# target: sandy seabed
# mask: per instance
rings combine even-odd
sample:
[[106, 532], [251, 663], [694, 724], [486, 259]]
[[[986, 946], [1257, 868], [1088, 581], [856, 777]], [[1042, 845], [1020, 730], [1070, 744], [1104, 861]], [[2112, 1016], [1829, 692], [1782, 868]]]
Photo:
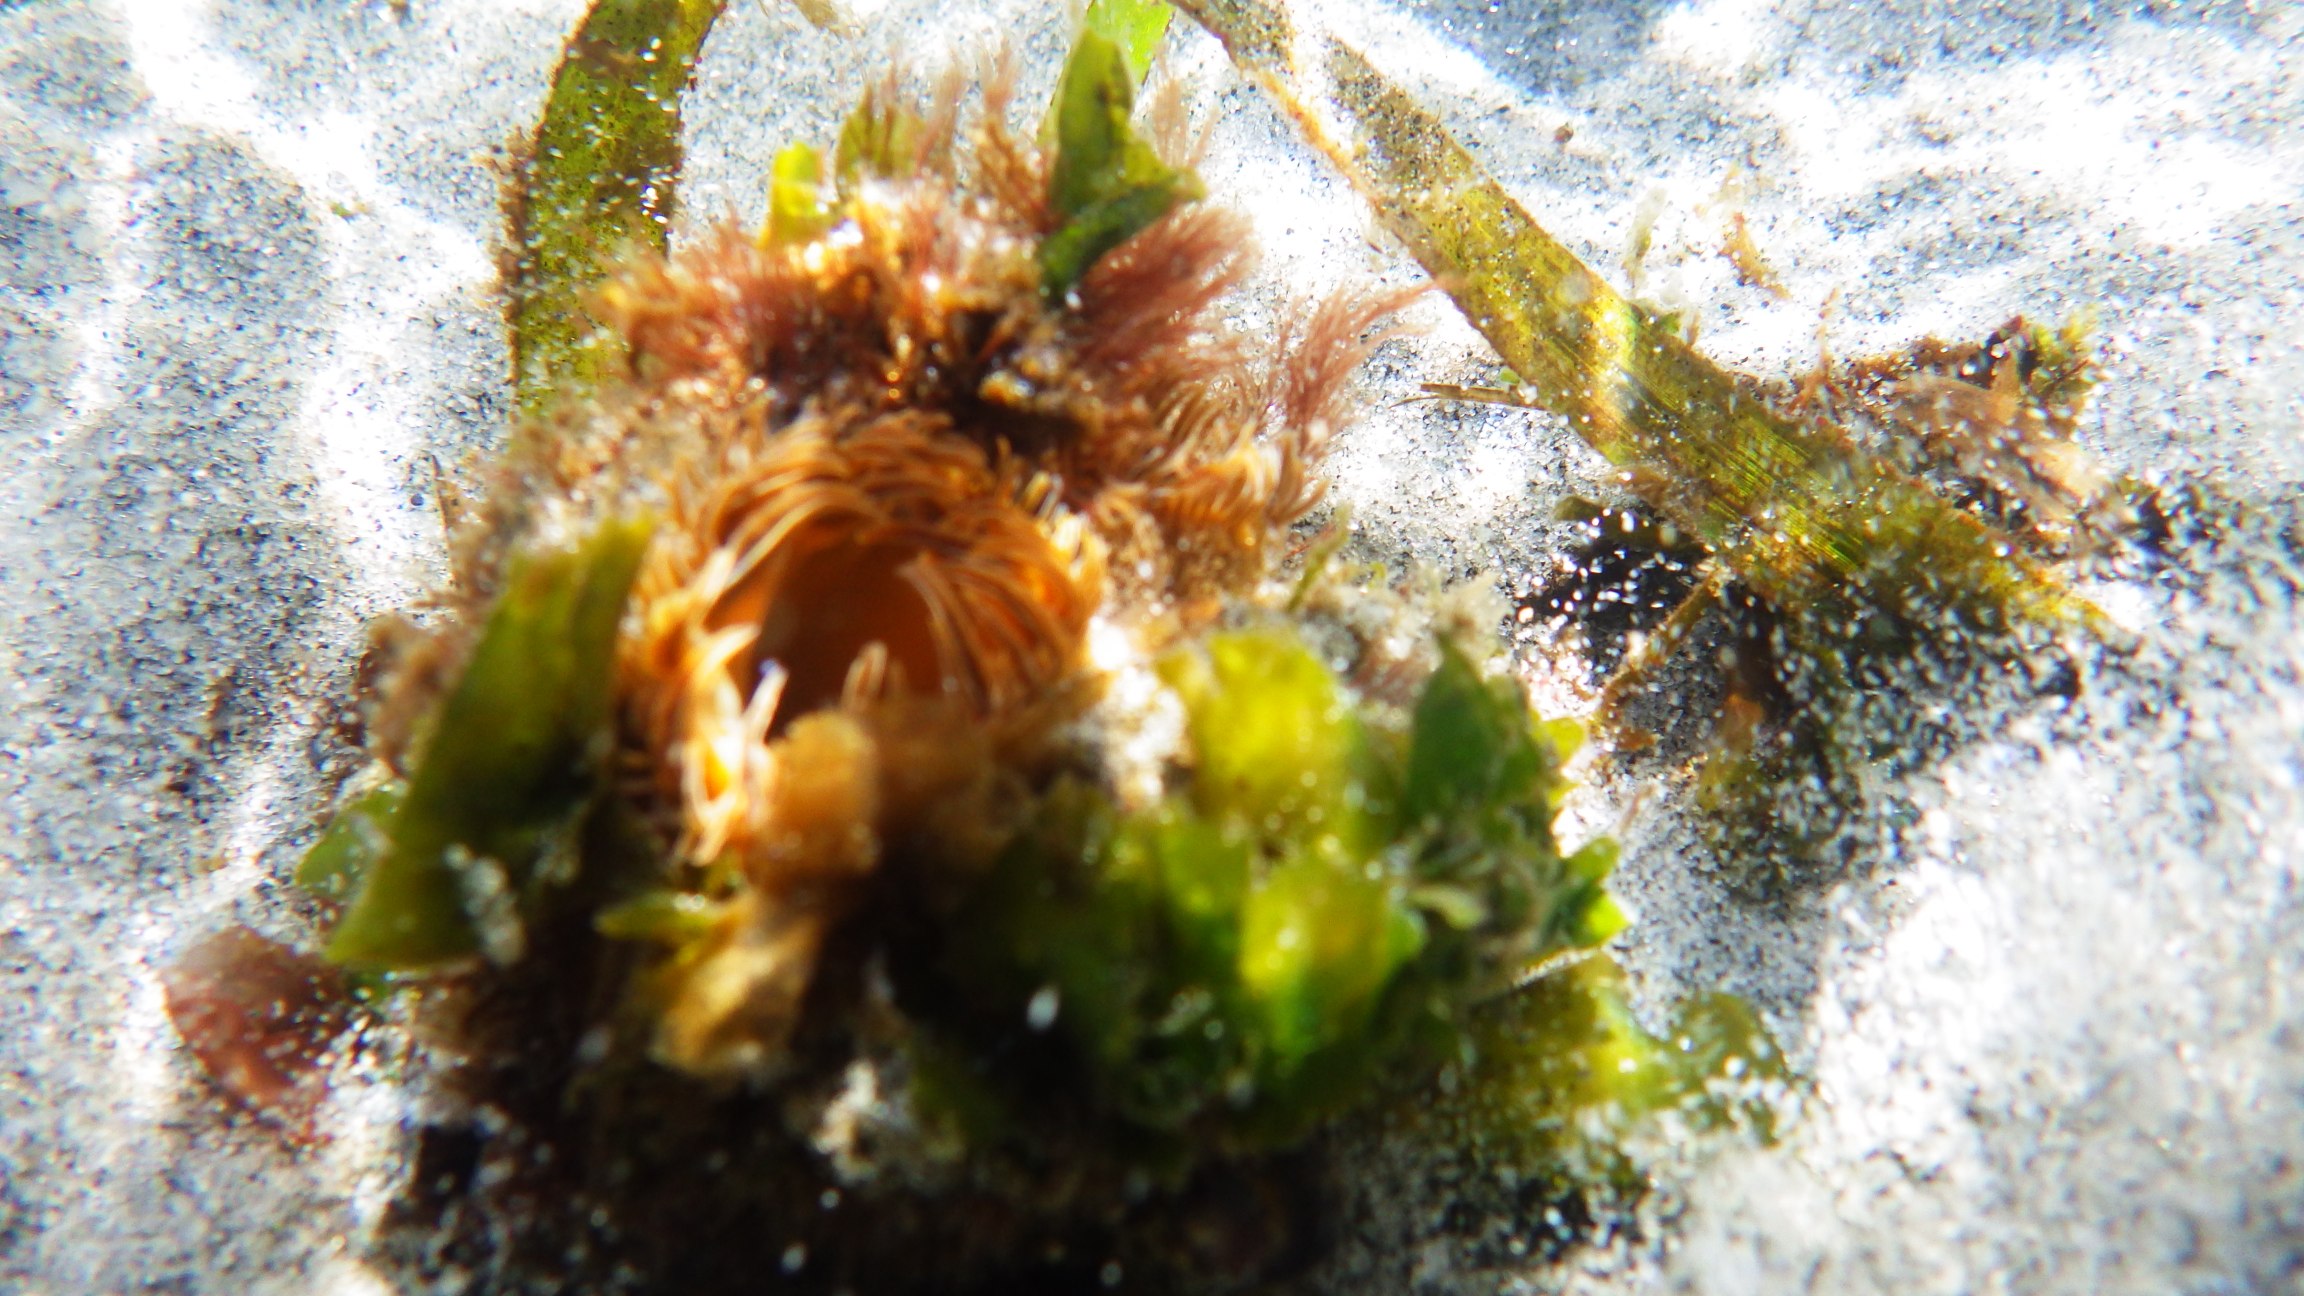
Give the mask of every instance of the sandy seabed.
[[[1641, 212], [1657, 218], [1642, 291], [1694, 314], [1710, 355], [1764, 377], [1842, 355], [2093, 309], [2106, 372], [2081, 437], [2114, 471], [2209, 487], [2263, 526], [2091, 594], [2141, 636], [2133, 654], [2093, 658], [2077, 699], [2013, 709], [1981, 740], [1878, 793], [1898, 825], [1842, 881], [1766, 907], [1739, 900], [1685, 818], [1679, 772], [1660, 761], [1597, 768], [1571, 819], [1625, 843], [1620, 888], [1641, 915], [1622, 951], [1649, 1004], [1720, 986], [1759, 1004], [1812, 1091], [1780, 1142], [1675, 1167], [1662, 1230], [1546, 1268], [1511, 1264], [1493, 1226], [1449, 1213], [1450, 1180], [1403, 1149], [1368, 1148], [1371, 1193], [1322, 1281], [1336, 1291], [2259, 1292], [2304, 1283], [2304, 921], [2304, 685], [2291, 540], [2304, 464], [2304, 225], [2304, 12], [2288, 4], [1564, 3], [1368, 3], [1329, 17], [1436, 109], [1551, 229], [1612, 275]], [[167, 1025], [155, 970], [187, 941], [236, 921], [293, 940], [310, 928], [284, 880], [355, 757], [334, 730], [367, 618], [403, 605], [443, 574], [435, 479], [500, 438], [507, 412], [494, 159], [536, 116], [576, 0], [421, 0], [276, 6], [211, 0], [0, 0], [0, 1009], [0, 1289], [28, 1292], [386, 1292], [365, 1243], [401, 1177], [425, 1099], [380, 1046], [342, 1076], [311, 1151], [224, 1116]], [[1471, 332], [1434, 298], [1370, 370], [1368, 413], [1331, 462], [1366, 556], [1525, 583], [1564, 544], [1558, 501], [1610, 489], [1598, 459], [1545, 417], [1494, 408], [1397, 403], [1421, 381], [1478, 382], [1491, 362]], [[766, 158], [787, 140], [822, 140], [893, 52], [919, 66], [1007, 43], [1037, 101], [1068, 30], [1057, 4], [881, 2], [831, 36], [785, 5], [732, 4], [707, 47], [689, 103], [684, 229], [757, 214]], [[1343, 277], [1411, 277], [1359, 204], [1228, 71], [1212, 41], [1185, 31], [1168, 51], [1213, 130], [1206, 182], [1252, 211], [1269, 254], [1254, 313]], [[1786, 284], [1783, 300], [1741, 284], [1716, 249], [1732, 203]]]

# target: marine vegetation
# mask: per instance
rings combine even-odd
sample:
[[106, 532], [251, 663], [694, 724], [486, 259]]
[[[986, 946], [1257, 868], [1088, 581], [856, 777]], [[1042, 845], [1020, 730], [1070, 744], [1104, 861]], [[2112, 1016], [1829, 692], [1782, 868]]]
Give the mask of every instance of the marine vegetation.
[[[1692, 346], [1676, 317], [1623, 296], [1549, 233], [1423, 108], [1341, 39], [1297, 27], [1282, 0], [1179, 0], [1347, 178], [1509, 368], [1503, 386], [1483, 391], [1435, 385], [1429, 391], [1547, 410], [1614, 465], [1638, 509], [1628, 532], [1669, 534], [1658, 554], [1671, 565], [1699, 569], [1688, 596], [1607, 685], [1611, 710], [1717, 608], [1729, 612], [1729, 656], [1740, 659], [1698, 792], [1707, 822], [1763, 886], [1865, 825], [1866, 786], [1945, 751], [1996, 680], [2063, 677], [2053, 660], [2077, 640], [2118, 648], [2128, 636], [2070, 586], [2051, 561], [2081, 548], [2149, 535], [2150, 492], [2100, 473], [2070, 437], [2092, 379], [2084, 320], [2049, 329], [2018, 320], [1979, 344], [1919, 343], [1908, 355], [1822, 368], [1797, 384], [1759, 382], [1714, 365]], [[1727, 254], [1747, 279], [1769, 279], [1742, 225], [1732, 225]]]
[[522, 412], [535, 413], [565, 384], [591, 381], [611, 369], [615, 358], [584, 308], [600, 277], [602, 252], [631, 242], [663, 249], [681, 167], [679, 100], [724, 0], [597, 0], [571, 35], [553, 80], [550, 109], [518, 156], [505, 201], [508, 235], [505, 280], [515, 397]]
[[[1615, 850], [1553, 836], [1576, 728], [1542, 720], [1498, 661], [1501, 605], [1475, 588], [1401, 587], [1341, 564], [1295, 529], [1322, 496], [1319, 463], [1400, 294], [1360, 290], [1287, 310], [1258, 335], [1222, 326], [1253, 261], [1242, 219], [1203, 196], [1173, 97], [1135, 114], [1135, 89], [1166, 10], [1111, 2], [1092, 7], [1035, 140], [1015, 134], [1004, 71], [968, 110], [958, 79], [914, 100], [892, 78], [868, 92], [829, 149], [794, 143], [776, 156], [760, 229], [719, 228], [669, 256], [638, 238], [583, 292], [585, 330], [534, 313], [579, 277], [554, 248], [631, 221], [554, 168], [666, 156], [615, 122], [663, 87], [603, 78], [615, 40], [692, 53], [710, 8], [605, 1], [570, 48], [513, 221], [529, 242], [511, 301], [526, 412], [453, 533], [453, 582], [375, 640], [362, 775], [297, 875], [331, 913], [320, 961], [224, 945], [179, 973], [176, 1020], [228, 1092], [285, 1120], [310, 1116], [312, 1049], [251, 1053], [241, 983], [289, 983], [339, 1030], [344, 981], [423, 1040], [452, 1115], [427, 1128], [386, 1242], [409, 1272], [508, 1290], [753, 1290], [768, 1271], [805, 1290], [1234, 1286], [1280, 1277], [1318, 1252], [1316, 1178], [1301, 1172], [1333, 1122], [1515, 1049], [1481, 1041], [1528, 1003], [1562, 1031], [1553, 1119], [1700, 1103], [1731, 1049], [1675, 1058], [1624, 1019], [1608, 1030], [1602, 944], [1626, 921], [1604, 886]], [[1638, 1193], [1636, 1171], [1554, 1148], [1558, 1196]], [[1607, 1040], [1655, 1061], [1644, 1075], [1585, 1064]], [[208, 966], [280, 966], [238, 981]], [[657, 46], [640, 11], [677, 29]]]

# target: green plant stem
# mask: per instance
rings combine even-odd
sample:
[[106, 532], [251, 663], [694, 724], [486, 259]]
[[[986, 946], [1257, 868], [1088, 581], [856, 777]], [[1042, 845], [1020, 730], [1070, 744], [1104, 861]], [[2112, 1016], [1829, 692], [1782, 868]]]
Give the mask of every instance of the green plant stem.
[[563, 52], [534, 142], [507, 202], [508, 232], [514, 259], [505, 279], [516, 404], [523, 413], [536, 413], [557, 389], [594, 382], [618, 360], [610, 343], [597, 336], [585, 306], [608, 258], [627, 245], [665, 246], [681, 159], [679, 105], [699, 50], [726, 0], [596, 0]]
[[1736, 378], [1689, 347], [1667, 321], [1621, 296], [1546, 231], [1423, 109], [1352, 50], [1331, 38], [1299, 40], [1284, 10], [1263, 0], [1179, 0], [1180, 7], [1224, 42], [1239, 68], [1267, 92], [1368, 199], [1378, 215], [1517, 374], [1536, 405], [1565, 419], [1578, 435], [1625, 472], [1645, 503], [1695, 536], [1753, 591], [1802, 619], [1812, 640], [1863, 643], [1953, 625], [1992, 634], [2019, 629], [2105, 628], [2100, 612], [2014, 551], [2010, 540], [1826, 426], [1787, 417], [1740, 388]]

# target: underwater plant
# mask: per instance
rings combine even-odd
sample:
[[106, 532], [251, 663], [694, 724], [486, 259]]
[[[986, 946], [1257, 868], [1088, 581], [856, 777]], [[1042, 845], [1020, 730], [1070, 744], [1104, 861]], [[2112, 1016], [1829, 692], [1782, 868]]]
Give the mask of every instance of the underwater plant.
[[[2085, 319], [2052, 329], [2016, 320], [1979, 344], [1919, 343], [1907, 355], [1825, 366], [1795, 383], [1757, 381], [1716, 365], [1695, 349], [1676, 316], [1623, 296], [1539, 224], [1429, 112], [1342, 39], [1296, 22], [1285, 0], [1178, 0], [1344, 177], [1508, 366], [1501, 388], [1426, 385], [1427, 394], [1547, 410], [1613, 465], [1636, 503], [1624, 532], [1667, 537], [1642, 555], [1694, 574], [1681, 601], [1619, 666], [1603, 692], [1605, 720], [1716, 611], [1725, 612], [1729, 680], [1711, 751], [1699, 762], [1697, 802], [1707, 828], [1732, 856], [1767, 862], [1751, 878], [1764, 891], [1836, 854], [1833, 843], [1864, 832], [1865, 787], [1948, 751], [1994, 687], [2057, 689], [2085, 644], [2119, 650], [2131, 636], [2079, 593], [2055, 562], [2077, 551], [2151, 540], [2156, 507], [2142, 483], [2107, 478], [2071, 437], [2093, 379]], [[1737, 220], [1722, 252], [1758, 287], [1771, 277]], [[1586, 568], [1628, 566], [1620, 547], [1585, 554]], [[1634, 229], [1633, 279], [1645, 234]]]
[[631, 223], [556, 168], [616, 154], [657, 175], [665, 152], [615, 123], [663, 97], [654, 72], [608, 85], [602, 41], [691, 55], [712, 9], [603, 0], [573, 43], [538, 138], [592, 142], [534, 158], [511, 214], [534, 254], [514, 267], [524, 413], [452, 533], [453, 580], [416, 616], [383, 626], [366, 676], [368, 770], [297, 872], [331, 914], [321, 963], [265, 948], [266, 978], [183, 974], [179, 1028], [229, 1092], [256, 1108], [312, 1101], [310, 1047], [260, 1067], [230, 1035], [240, 982], [301, 983], [340, 1032], [343, 986], [408, 1021], [459, 1117], [427, 1128], [385, 1242], [416, 1275], [475, 1275], [493, 1289], [750, 1287], [768, 1265], [802, 1288], [886, 1289], [1259, 1282], [1301, 1263], [1315, 1236], [1296, 1166], [1333, 1122], [1471, 1063], [1496, 1006], [1620, 930], [1606, 841], [1567, 851], [1552, 833], [1575, 727], [1541, 721], [1499, 662], [1494, 599], [1336, 566], [1330, 542], [1284, 573], [1360, 364], [1404, 295], [1364, 289], [1294, 309], [1261, 338], [1219, 324], [1252, 262], [1242, 220], [1203, 197], [1173, 97], [1136, 116], [1134, 91], [1166, 10], [1108, 1], [1091, 8], [1035, 142], [1011, 131], [1007, 74], [990, 77], [973, 112], [954, 78], [917, 103], [891, 79], [870, 89], [829, 149], [794, 144], [776, 155], [762, 228], [715, 230], [674, 254], [629, 243], [583, 295], [585, 330], [542, 305], [584, 276], [551, 250]]

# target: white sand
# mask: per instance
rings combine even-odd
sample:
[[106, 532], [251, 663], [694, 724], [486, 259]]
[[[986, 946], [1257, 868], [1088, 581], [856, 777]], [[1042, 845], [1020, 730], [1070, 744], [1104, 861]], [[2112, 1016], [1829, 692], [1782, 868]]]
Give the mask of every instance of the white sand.
[[[327, 735], [367, 617], [403, 603], [440, 571], [431, 472], [501, 434], [504, 348], [490, 261], [499, 223], [489, 154], [534, 118], [576, 0], [420, 0], [279, 7], [222, 0], [15, 0], [0, 13], [0, 1019], [0, 1291], [380, 1291], [357, 1255], [400, 1171], [411, 1107], [382, 1051], [333, 1100], [331, 1144], [303, 1155], [220, 1115], [163, 1020], [153, 969], [180, 943], [234, 920], [286, 935], [305, 929], [284, 879], [351, 756]], [[2066, 711], [2030, 714], [1882, 799], [1912, 822], [1864, 881], [1771, 913], [1729, 899], [1680, 820], [1670, 770], [1613, 778], [1577, 806], [1578, 822], [1625, 838], [1624, 888], [1643, 912], [1625, 952], [1651, 999], [1722, 984], [1762, 1004], [1817, 1094], [1784, 1143], [1690, 1169], [1668, 1246], [1602, 1259], [1595, 1274], [1515, 1273], [1438, 1221], [1446, 1187], [1400, 1183], [1396, 1209], [1348, 1246], [1343, 1286], [1477, 1292], [1570, 1280], [1599, 1290], [2217, 1292], [2293, 1289], [2304, 1261], [2304, 1079], [2297, 874], [2304, 845], [2304, 640], [2268, 544], [2204, 555], [2186, 578], [2101, 591], [2147, 640]], [[2105, 381], [2083, 437], [2120, 472], [2205, 480], [2288, 512], [2304, 473], [2304, 356], [2291, 331], [2304, 303], [2304, 108], [2293, 6], [2195, 3], [2124, 12], [2043, 3], [1814, 5], [1438, 1], [1341, 9], [1337, 21], [1438, 109], [1547, 224], [1611, 276], [1644, 200], [1660, 211], [1645, 291], [1696, 309], [1713, 356], [1770, 375], [1808, 363], [1821, 303], [1838, 292], [1829, 341], [1841, 355], [2094, 306], [2107, 342]], [[1389, 403], [1419, 380], [1475, 381], [1488, 363], [1471, 333], [1430, 302], [1427, 333], [1380, 356], [1368, 418], [1334, 463], [1369, 553], [1521, 576], [1561, 541], [1544, 519], [1563, 493], [1594, 490], [1595, 459], [1545, 419], [1501, 410]], [[1051, 6], [1004, 0], [937, 27], [951, 3], [860, 3], [860, 32], [819, 34], [785, 6], [736, 2], [709, 46], [689, 114], [691, 218], [756, 210], [765, 157], [790, 138], [821, 139], [892, 48], [929, 64], [960, 39], [1011, 41], [1038, 102], [1066, 27]], [[1353, 201], [1192, 32], [1171, 49], [1217, 117], [1207, 181], [1257, 213], [1278, 293], [1402, 269]], [[1740, 167], [1752, 232], [1792, 292], [1782, 303], [1736, 283], [1716, 247], [1721, 185]]]

